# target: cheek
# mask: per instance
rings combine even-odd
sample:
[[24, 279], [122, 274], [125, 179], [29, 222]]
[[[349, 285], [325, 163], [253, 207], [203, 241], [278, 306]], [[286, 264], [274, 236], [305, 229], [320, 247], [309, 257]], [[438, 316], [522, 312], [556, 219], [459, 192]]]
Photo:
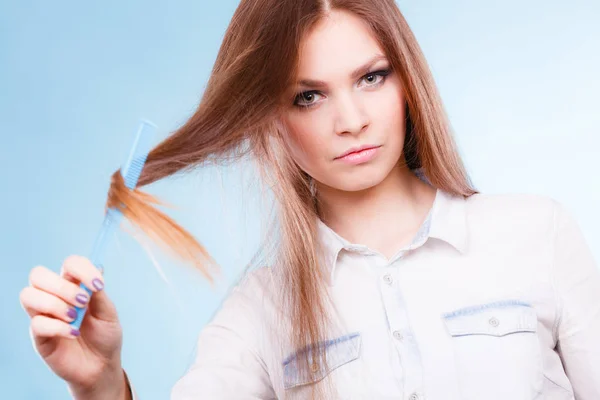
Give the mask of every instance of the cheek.
[[319, 133], [318, 127], [320, 126], [316, 119], [312, 119], [301, 120], [299, 119], [288, 123], [289, 140], [288, 144], [293, 157], [298, 164], [305, 169], [311, 169], [310, 167], [318, 163], [324, 156], [324, 151], [326, 147], [323, 138]]
[[394, 90], [386, 93], [379, 103], [379, 107], [370, 114], [376, 116], [377, 121], [382, 130], [386, 132], [387, 137], [386, 140], [395, 146], [402, 146], [405, 136], [406, 131], [405, 108], [405, 100], [400, 90]]
[[391, 81], [388, 86], [388, 90], [382, 91], [378, 100], [374, 106], [377, 106], [371, 110], [371, 116], [377, 116], [378, 121], [387, 121], [396, 126], [402, 122], [404, 122], [405, 100], [400, 84], [396, 81]]

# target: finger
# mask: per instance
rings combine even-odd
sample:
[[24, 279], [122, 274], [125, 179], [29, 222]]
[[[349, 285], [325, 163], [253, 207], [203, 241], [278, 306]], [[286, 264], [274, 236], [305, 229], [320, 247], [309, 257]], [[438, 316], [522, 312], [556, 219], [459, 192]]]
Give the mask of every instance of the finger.
[[68, 281], [76, 284], [79, 285], [79, 283], [78, 279], [67, 272], [65, 271], [63, 266], [61, 266], [59, 274], [59, 276]]
[[77, 284], [64, 279], [54, 272], [43, 266], [37, 266], [31, 270], [29, 280], [31, 286], [55, 296], [59, 297], [71, 305], [75, 305], [78, 307], [83, 307], [87, 305], [90, 297], [86, 291], [78, 286]]
[[79, 331], [71, 327], [68, 323], [54, 318], [42, 315], [36, 315], [31, 320], [30, 329], [34, 339], [54, 337], [63, 337], [72, 339], [79, 336]]
[[[89, 313], [95, 317], [101, 320], [113, 322], [117, 322], [118, 318], [116, 308], [104, 290], [100, 290], [93, 295], [89, 303]], [[72, 264], [65, 262], [61, 268], [61, 275], [67, 279], [78, 283], [78, 278], [72, 275], [69, 271], [72, 270], [68, 267]], [[103, 276], [104, 268], [101, 264], [96, 268], [88, 259], [83, 259]], [[74, 263], [81, 261], [82, 260], [75, 260]]]
[[[64, 269], [64, 265], [62, 265], [60, 269], [60, 273], [59, 273], [62, 278], [67, 280], [71, 282], [79, 284], [79, 280]], [[101, 275], [103, 276], [104, 272], [104, 268], [102, 265], [98, 265], [97, 268]]]
[[[101, 320], [114, 322], [118, 321], [118, 317], [115, 305], [112, 302], [104, 290], [96, 291], [89, 303], [89, 311], [92, 316]], [[99, 273], [102, 278], [104, 268], [101, 264], [97, 267], [92, 264], [87, 258], [78, 256], [70, 256], [63, 264], [61, 268], [63, 275], [72, 279], [79, 280], [81, 275], [77, 275], [74, 271], [78, 266], [86, 269], [89, 274], [90, 270], [97, 277]]]
[[62, 269], [65, 273], [81, 282], [89, 289], [94, 292], [104, 289], [104, 280], [102, 274], [98, 268], [92, 264], [88, 258], [76, 255], [71, 255], [65, 259], [62, 265]]
[[76, 318], [77, 314], [75, 308], [60, 298], [56, 296], [36, 288], [30, 286], [24, 288], [20, 294], [20, 301], [22, 306], [29, 316], [32, 318], [37, 315], [41, 314], [54, 317], [62, 320], [66, 322], [71, 322]]

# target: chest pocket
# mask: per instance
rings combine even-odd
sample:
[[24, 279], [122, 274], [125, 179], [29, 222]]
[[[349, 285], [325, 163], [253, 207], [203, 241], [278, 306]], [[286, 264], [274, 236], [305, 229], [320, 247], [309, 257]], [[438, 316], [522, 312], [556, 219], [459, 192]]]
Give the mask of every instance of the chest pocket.
[[355, 332], [318, 344], [325, 347], [326, 361], [322, 359], [318, 362], [309, 366], [310, 371], [308, 376], [300, 372], [299, 356], [308, 351], [310, 360], [310, 353], [315, 349], [314, 345], [303, 350], [295, 352], [283, 361], [284, 383], [285, 390], [298, 386], [317, 382], [323, 379], [333, 371], [343, 365], [359, 358], [361, 343], [361, 336], [359, 332]]
[[537, 335], [537, 316], [534, 309], [529, 304], [516, 300], [507, 300], [471, 306], [447, 313], [442, 315], [447, 331], [452, 339], [456, 369], [463, 399], [480, 399], [493, 400], [497, 399], [526, 400], [534, 399], [541, 392], [543, 384], [543, 374], [540, 342]]

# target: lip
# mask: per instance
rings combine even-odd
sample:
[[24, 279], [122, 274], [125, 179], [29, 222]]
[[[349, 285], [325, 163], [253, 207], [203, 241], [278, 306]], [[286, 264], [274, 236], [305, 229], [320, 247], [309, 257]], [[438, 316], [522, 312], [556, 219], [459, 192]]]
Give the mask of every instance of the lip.
[[334, 159], [340, 159], [353, 153], [357, 153], [364, 150], [381, 147], [380, 145], [364, 145], [360, 146], [356, 146], [349, 149], [349, 150]]
[[335, 159], [352, 165], [357, 165], [365, 163], [371, 160], [376, 157], [381, 146], [365, 145], [364, 146], [356, 147], [351, 149]]

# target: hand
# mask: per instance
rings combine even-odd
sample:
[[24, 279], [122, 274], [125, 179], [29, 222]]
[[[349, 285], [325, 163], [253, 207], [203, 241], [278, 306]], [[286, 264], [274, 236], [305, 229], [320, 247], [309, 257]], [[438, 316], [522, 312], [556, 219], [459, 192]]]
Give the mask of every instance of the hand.
[[[52, 371], [68, 383], [73, 391], [102, 391], [102, 384], [117, 386], [124, 382], [120, 356], [122, 343], [122, 330], [115, 307], [103, 289], [104, 283], [101, 271], [92, 264], [87, 258], [79, 256], [70, 256], [62, 264], [60, 275], [43, 266], [34, 267], [29, 275], [30, 286], [25, 287], [20, 294], [21, 305], [31, 318], [30, 332], [35, 349]], [[72, 330], [69, 323], [75, 319], [73, 305], [89, 307], [81, 325], [80, 331]], [[80, 281], [93, 292], [91, 299], [83, 289], [79, 287]], [[122, 381], [114, 382], [114, 378]]]

